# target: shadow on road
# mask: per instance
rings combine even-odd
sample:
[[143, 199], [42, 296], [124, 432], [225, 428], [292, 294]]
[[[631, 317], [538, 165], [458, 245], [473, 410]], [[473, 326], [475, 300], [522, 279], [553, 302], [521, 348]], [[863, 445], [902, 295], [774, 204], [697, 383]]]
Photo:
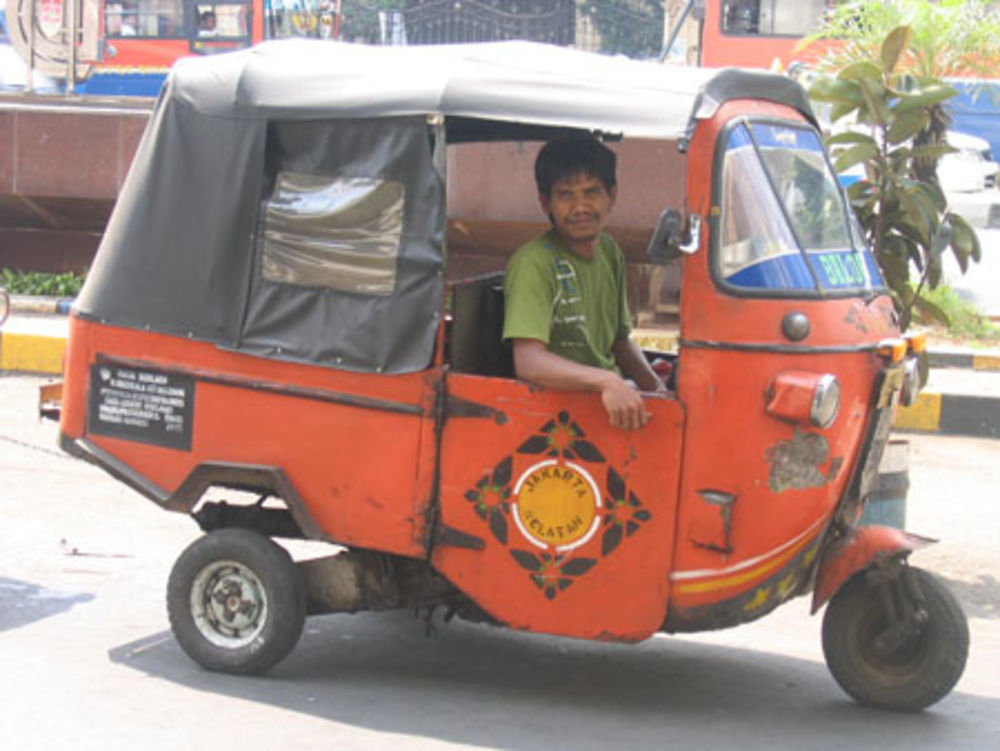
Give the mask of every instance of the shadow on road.
[[840, 691], [822, 663], [763, 652], [719, 646], [677, 638], [658, 637], [634, 647], [530, 635], [467, 624], [451, 624], [426, 638], [422, 624], [401, 613], [319, 617], [307, 620], [307, 632], [293, 654], [264, 678], [243, 678], [203, 672], [185, 656], [168, 632], [112, 649], [111, 661], [191, 688], [287, 709], [349, 726], [474, 746], [517, 750], [668, 748], [684, 742], [703, 747], [708, 737], [728, 737], [738, 748], [829, 748], [837, 738], [860, 748], [983, 748], [1000, 701], [956, 692], [932, 711], [910, 716], [864, 709], [850, 702]]
[[18, 628], [39, 620], [67, 611], [76, 604], [88, 602], [94, 599], [94, 595], [87, 593], [68, 593], [51, 590], [27, 582], [0, 577], [0, 631]]

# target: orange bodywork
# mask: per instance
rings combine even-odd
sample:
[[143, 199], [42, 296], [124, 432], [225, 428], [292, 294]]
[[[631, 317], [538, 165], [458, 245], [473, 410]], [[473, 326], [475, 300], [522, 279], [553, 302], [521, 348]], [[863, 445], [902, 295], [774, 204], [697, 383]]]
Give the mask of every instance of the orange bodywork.
[[[811, 586], [826, 532], [860, 462], [883, 362], [874, 351], [875, 342], [897, 334], [889, 298], [777, 299], [723, 294], [711, 273], [712, 218], [718, 215], [710, 189], [715, 143], [727, 121], [745, 115], [801, 121], [801, 115], [776, 104], [731, 101], [696, 129], [687, 164], [687, 205], [706, 220], [699, 251], [685, 258], [681, 311], [682, 330], [676, 393], [646, 397], [652, 421], [632, 434], [610, 427], [598, 394], [537, 389], [516, 380], [454, 373], [444, 366], [441, 343], [434, 364], [423, 372], [403, 375], [362, 374], [238, 354], [206, 343], [72, 318], [62, 428], [66, 440], [84, 442], [116, 461], [119, 473], [142, 479], [153, 498], [178, 511], [169, 501], [201, 464], [275, 467], [286, 475], [321, 537], [339, 544], [429, 560], [432, 566], [494, 619], [515, 628], [599, 639], [636, 641], [657, 632], [713, 628], [753, 619]], [[195, 381], [189, 451], [88, 432], [88, 389], [103, 362], [180, 372]], [[826, 430], [767, 410], [776, 376], [789, 373], [837, 376], [841, 392], [839, 416]], [[794, 311], [811, 323], [807, 341], [792, 344], [782, 335], [782, 319]]]
[[[277, 361], [226, 352], [210, 344], [93, 323], [73, 317], [68, 345], [62, 431], [70, 439], [85, 437], [170, 496], [201, 463], [226, 462], [282, 468], [295, 487], [324, 536], [342, 544], [419, 557], [426, 553], [426, 521], [431, 492], [434, 453], [433, 384], [435, 372], [397, 376], [361, 374]], [[122, 361], [191, 374], [196, 379], [190, 452], [87, 433], [86, 410], [90, 367], [111, 353]]]
[[[702, 251], [686, 258], [681, 313], [682, 326], [678, 394], [686, 410], [684, 468], [677, 513], [677, 536], [670, 576], [672, 583], [670, 629], [693, 630], [756, 618], [808, 586], [819, 547], [836, 506], [850, 481], [871, 411], [873, 391], [882, 363], [872, 352], [861, 349], [896, 332], [890, 300], [883, 296], [867, 302], [856, 298], [814, 300], [738, 297], [721, 294], [710, 273], [708, 236], [703, 238]], [[826, 431], [766, 414], [772, 380], [785, 370], [836, 375], [842, 388], [839, 418]], [[692, 144], [687, 188], [693, 211], [711, 218], [719, 214], [702, 176], [712, 173], [713, 146], [722, 126], [738, 113], [791, 120], [799, 117], [783, 107], [761, 102], [730, 102], [698, 131]], [[812, 324], [806, 347], [793, 347], [782, 335], [782, 318], [792, 312], [804, 314]], [[721, 496], [730, 500], [724, 507], [715, 500]]]
[[[597, 395], [534, 389], [520, 382], [457, 375], [449, 376], [449, 395], [471, 402], [487, 404], [498, 412], [479, 419], [450, 420], [445, 427], [442, 448], [440, 523], [482, 540], [482, 548], [438, 545], [431, 563], [484, 609], [512, 627], [588, 638], [634, 640], [648, 637], [662, 626], [668, 598], [668, 581], [680, 465], [683, 412], [676, 400], [664, 397], [646, 400], [652, 416], [649, 428], [631, 433], [611, 428]], [[538, 508], [531, 496], [543, 487], [554, 497], [563, 487], [572, 495], [563, 508]]]

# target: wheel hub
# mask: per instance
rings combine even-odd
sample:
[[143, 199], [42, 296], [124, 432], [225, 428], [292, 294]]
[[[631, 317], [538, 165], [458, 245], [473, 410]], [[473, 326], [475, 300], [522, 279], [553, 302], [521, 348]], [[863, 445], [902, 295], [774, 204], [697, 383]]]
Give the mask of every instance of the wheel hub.
[[194, 580], [191, 591], [191, 611], [195, 624], [204, 637], [217, 646], [234, 649], [249, 645], [263, 630], [267, 614], [267, 600], [263, 585], [255, 573], [243, 564], [230, 561], [220, 561], [205, 567]]

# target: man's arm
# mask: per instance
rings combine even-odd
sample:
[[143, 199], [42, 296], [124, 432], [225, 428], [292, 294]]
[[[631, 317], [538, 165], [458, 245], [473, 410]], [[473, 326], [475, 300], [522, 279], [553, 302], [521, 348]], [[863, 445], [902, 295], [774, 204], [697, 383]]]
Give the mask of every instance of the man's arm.
[[641, 428], [651, 417], [644, 405], [640, 394], [630, 387], [622, 378], [612, 371], [577, 363], [550, 352], [542, 341], [532, 339], [514, 338], [513, 343], [514, 363], [517, 377], [550, 388], [593, 391], [599, 392], [610, 422], [614, 426], [629, 430]]
[[625, 337], [616, 340], [612, 346], [612, 352], [619, 367], [626, 376], [631, 379], [644, 391], [663, 391], [667, 389], [659, 377], [652, 369], [638, 345], [629, 338]]

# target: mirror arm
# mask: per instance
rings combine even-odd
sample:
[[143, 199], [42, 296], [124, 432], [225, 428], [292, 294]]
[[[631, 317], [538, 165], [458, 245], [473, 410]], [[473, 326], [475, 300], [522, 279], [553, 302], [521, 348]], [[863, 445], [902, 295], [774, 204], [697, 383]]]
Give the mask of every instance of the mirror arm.
[[688, 241], [677, 246], [679, 251], [684, 254], [691, 254], [696, 253], [700, 246], [701, 224], [701, 215], [694, 213], [689, 216], [689, 222]]

